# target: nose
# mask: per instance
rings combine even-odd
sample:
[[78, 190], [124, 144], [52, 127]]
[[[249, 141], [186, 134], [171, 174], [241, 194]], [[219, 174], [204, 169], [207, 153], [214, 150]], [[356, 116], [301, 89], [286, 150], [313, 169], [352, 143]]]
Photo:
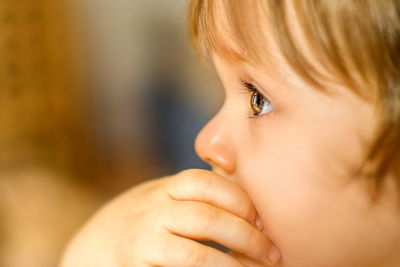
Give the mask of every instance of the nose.
[[201, 130], [197, 137], [195, 141], [195, 149], [200, 158], [209, 164], [215, 169], [221, 169], [227, 174], [231, 174], [235, 172], [236, 164], [235, 153], [231, 135], [232, 131], [228, 126], [228, 122], [223, 120], [223, 118], [220, 112]]

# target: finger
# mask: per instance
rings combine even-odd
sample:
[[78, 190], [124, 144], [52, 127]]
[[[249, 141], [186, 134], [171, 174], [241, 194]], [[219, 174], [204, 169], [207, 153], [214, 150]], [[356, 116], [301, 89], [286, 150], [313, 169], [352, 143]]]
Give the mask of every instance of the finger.
[[256, 226], [256, 222], [257, 212], [252, 202], [247, 194], [242, 189], [232, 182], [213, 172], [204, 170], [186, 170], [177, 175], [177, 180], [175, 180], [167, 186], [167, 191], [172, 198], [176, 200], [188, 200], [205, 202], [219, 207], [239, 216]]
[[169, 211], [171, 214], [164, 223], [165, 228], [175, 234], [198, 240], [211, 240], [249, 257], [267, 264], [271, 263], [268, 257], [269, 253], [274, 247], [263, 233], [241, 218], [236, 215], [214, 206], [203, 202], [189, 201], [177, 201]]
[[232, 251], [228, 254], [230, 255], [235, 259], [247, 266], [250, 267], [265, 267], [265, 265], [259, 262], [247, 257], [244, 255], [237, 252]]
[[147, 257], [151, 259], [149, 262], [152, 266], [157, 266], [180, 267], [184, 266], [191, 267], [216, 266], [243, 267], [247, 267], [229, 255], [211, 247], [199, 243], [195, 241], [180, 236], [167, 234], [163, 238], [159, 238], [156, 243], [156, 247], [152, 249], [150, 253]]

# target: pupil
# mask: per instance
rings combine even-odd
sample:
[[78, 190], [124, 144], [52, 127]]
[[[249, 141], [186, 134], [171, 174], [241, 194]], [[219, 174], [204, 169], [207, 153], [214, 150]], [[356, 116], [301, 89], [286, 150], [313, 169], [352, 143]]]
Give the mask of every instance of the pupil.
[[254, 116], [255, 115], [259, 114], [262, 110], [265, 100], [259, 93], [255, 92], [253, 93], [251, 100], [251, 106], [254, 112]]

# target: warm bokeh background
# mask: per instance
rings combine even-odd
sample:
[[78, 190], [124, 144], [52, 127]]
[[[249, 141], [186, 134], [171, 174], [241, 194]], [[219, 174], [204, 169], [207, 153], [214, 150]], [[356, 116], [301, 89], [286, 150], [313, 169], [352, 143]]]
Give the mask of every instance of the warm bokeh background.
[[56, 267], [62, 249], [72, 234], [93, 211], [110, 198], [141, 181], [173, 173], [186, 168], [208, 168], [194, 155], [193, 144], [195, 135], [220, 104], [221, 97], [215, 88], [218, 84], [215, 75], [198, 61], [192, 48], [187, 31], [186, 18], [187, 0], [56, 0], [0, 0], [0, 267]]

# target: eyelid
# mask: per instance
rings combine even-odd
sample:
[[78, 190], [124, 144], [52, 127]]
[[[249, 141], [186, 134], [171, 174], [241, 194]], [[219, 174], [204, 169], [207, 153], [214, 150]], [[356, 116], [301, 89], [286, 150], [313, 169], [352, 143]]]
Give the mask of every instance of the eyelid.
[[252, 82], [252, 83], [256, 90], [273, 104], [274, 104], [272, 100], [271, 101], [271, 96], [256, 82]]
[[258, 92], [260, 94], [269, 101], [273, 104], [274, 104], [272, 100], [271, 102], [271, 97], [255, 82], [250, 82], [245, 79], [246, 78], [241, 77], [240, 82], [241, 80], [241, 84], [249, 90], [254, 92]]

